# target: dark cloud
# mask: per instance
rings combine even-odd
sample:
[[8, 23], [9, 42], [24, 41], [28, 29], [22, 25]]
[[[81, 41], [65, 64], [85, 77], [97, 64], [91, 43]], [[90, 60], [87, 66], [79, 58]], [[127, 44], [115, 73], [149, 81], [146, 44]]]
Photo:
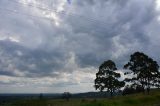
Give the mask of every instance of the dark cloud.
[[[78, 54], [77, 52], [77, 48], [75, 52], [76, 53], [77, 61], [80, 66], [88, 66], [92, 65], [97, 67], [99, 63], [105, 59], [109, 59], [111, 58], [115, 60], [115, 61], [120, 60], [125, 60], [124, 58], [131, 53], [135, 51], [140, 50], [145, 51], [144, 47], [145, 49], [149, 44], [150, 46], [150, 39], [148, 36], [148, 32], [145, 28], [150, 25], [153, 21], [156, 21], [157, 14], [155, 10], [155, 5], [154, 1], [149, 0], [144, 3], [144, 1], [130, 0], [132, 1], [120, 1], [122, 0], [108, 1], [109, 0], [99, 1], [90, 0], [86, 1], [78, 1], [78, 5], [75, 6], [75, 8], [82, 8], [79, 10], [77, 17], [73, 16], [67, 16], [66, 21], [72, 27], [74, 34], [75, 35], [71, 35], [71, 39], [75, 41], [74, 37], [75, 39], [76, 37], [77, 44], [74, 49], [77, 47], [78, 49]], [[120, 64], [124, 62], [123, 61], [120, 61], [116, 64]], [[81, 35], [81, 36], [85, 35], [85, 37], [80, 37], [76, 35]], [[76, 9], [71, 11], [76, 13]], [[103, 5], [99, 5], [100, 2]], [[142, 5], [143, 2], [143, 7]]]
[[[36, 50], [29, 49], [23, 46], [19, 45], [18, 44], [18, 43], [7, 40], [3, 40], [5, 41], [0, 41], [0, 45], [1, 53], [0, 58], [1, 56], [1, 72], [0, 70], [1, 75], [16, 76], [34, 77], [53, 76], [59, 76], [53, 72], [55, 72], [63, 68], [68, 57], [62, 52], [60, 51], [49, 52], [42, 50]], [[13, 72], [17, 70], [21, 72], [25, 75], [15, 75], [17, 74]]]

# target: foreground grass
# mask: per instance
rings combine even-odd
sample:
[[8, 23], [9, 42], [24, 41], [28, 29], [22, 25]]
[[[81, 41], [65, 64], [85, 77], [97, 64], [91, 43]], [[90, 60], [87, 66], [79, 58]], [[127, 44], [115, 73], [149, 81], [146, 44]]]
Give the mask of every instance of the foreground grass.
[[58, 99], [60, 100], [49, 100], [45, 99], [41, 100], [36, 99], [34, 100], [23, 100], [15, 102], [9, 105], [12, 106], [160, 106], [160, 90], [153, 90], [155, 91], [150, 91], [152, 92], [148, 95], [141, 94], [137, 94], [125, 96], [121, 96], [115, 97], [108, 99], [107, 98], [101, 99], [72, 99], [69, 101]]

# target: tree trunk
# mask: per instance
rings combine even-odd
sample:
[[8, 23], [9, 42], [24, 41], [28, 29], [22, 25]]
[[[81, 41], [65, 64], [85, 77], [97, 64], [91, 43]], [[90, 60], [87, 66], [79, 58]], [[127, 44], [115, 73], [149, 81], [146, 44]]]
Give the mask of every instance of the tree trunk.
[[113, 97], [113, 93], [111, 91], [110, 93], [110, 97], [112, 98]]
[[150, 89], [149, 85], [147, 88], [147, 93], [149, 96]]
[[142, 83], [143, 94], [145, 94], [145, 89], [143, 84]]
[[150, 90], [150, 83], [149, 78], [148, 76], [147, 87], [147, 94], [149, 94]]
[[113, 96], [113, 90], [111, 90], [110, 95], [111, 99]]

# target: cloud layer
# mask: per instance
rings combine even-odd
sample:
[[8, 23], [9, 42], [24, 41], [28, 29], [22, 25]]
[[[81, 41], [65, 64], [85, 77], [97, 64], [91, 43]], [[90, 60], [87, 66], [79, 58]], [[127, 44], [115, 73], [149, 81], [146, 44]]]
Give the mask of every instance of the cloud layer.
[[67, 0], [25, 0], [1, 0], [0, 3], [0, 66], [0, 93], [15, 92], [63, 92], [70, 89], [70, 92], [81, 92], [94, 90], [93, 83], [98, 66], [105, 60], [110, 59], [116, 62], [118, 68], [121, 69], [128, 60], [130, 54], [136, 51], [140, 51], [144, 52], [155, 59], [160, 64], [159, 56], [160, 50], [159, 51], [160, 30], [159, 32], [160, 27], [158, 1], [148, 0], [99, 0], [101, 1], [93, 0], [71, 0], [67, 2]]

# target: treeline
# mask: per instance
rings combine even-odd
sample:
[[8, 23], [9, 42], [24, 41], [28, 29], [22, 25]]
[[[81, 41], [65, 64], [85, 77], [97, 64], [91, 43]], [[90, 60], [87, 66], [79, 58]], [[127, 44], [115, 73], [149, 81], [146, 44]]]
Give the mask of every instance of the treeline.
[[160, 77], [159, 66], [157, 62], [152, 59], [152, 58], [141, 52], [134, 52], [130, 57], [130, 58], [129, 62], [125, 64], [123, 68], [125, 71], [124, 73], [125, 79], [121, 81], [119, 79], [121, 78], [121, 74], [116, 71], [118, 70], [115, 63], [111, 60], [105, 61], [99, 66], [99, 70], [96, 74], [95, 84], [94, 86], [96, 90], [104, 91], [105, 90], [109, 92], [110, 92], [110, 96], [113, 96], [113, 92], [114, 93], [118, 91], [122, 88], [124, 87], [123, 93], [124, 95], [127, 94], [138, 92], [142, 92], [145, 94], [146, 91], [148, 95], [149, 93], [151, 88], [160, 88]]

